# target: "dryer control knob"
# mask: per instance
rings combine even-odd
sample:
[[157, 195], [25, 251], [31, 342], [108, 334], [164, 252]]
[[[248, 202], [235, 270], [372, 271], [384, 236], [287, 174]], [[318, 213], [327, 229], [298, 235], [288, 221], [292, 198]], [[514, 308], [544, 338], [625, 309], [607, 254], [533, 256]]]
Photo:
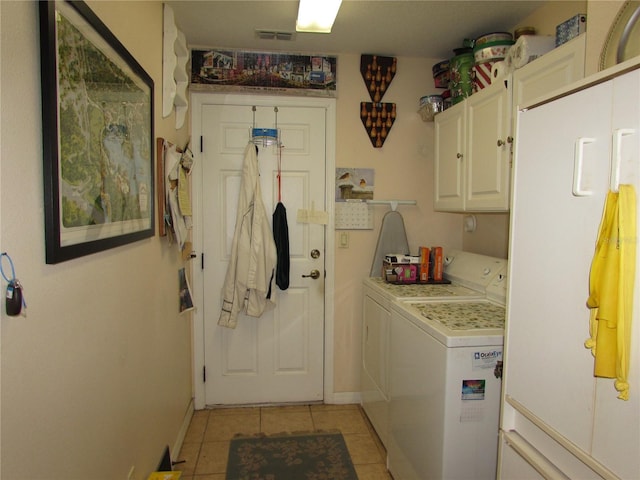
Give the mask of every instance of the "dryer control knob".
[[491, 269], [487, 267], [483, 270], [483, 275], [486, 276], [490, 274], [491, 273]]

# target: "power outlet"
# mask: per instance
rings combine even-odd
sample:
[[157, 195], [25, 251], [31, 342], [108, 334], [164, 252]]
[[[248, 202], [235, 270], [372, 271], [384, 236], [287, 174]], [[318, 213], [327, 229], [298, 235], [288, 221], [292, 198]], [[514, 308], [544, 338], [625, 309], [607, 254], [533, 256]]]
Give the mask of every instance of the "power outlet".
[[127, 480], [136, 480], [135, 471], [135, 466], [131, 466], [127, 478]]

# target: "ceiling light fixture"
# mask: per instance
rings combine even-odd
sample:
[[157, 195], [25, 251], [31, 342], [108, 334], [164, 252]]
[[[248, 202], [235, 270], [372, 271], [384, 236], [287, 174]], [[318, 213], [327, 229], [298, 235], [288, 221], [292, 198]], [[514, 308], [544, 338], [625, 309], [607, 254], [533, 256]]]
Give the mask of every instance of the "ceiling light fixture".
[[330, 33], [341, 4], [342, 0], [300, 0], [298, 15], [296, 23], [296, 31], [300, 32], [317, 33]]

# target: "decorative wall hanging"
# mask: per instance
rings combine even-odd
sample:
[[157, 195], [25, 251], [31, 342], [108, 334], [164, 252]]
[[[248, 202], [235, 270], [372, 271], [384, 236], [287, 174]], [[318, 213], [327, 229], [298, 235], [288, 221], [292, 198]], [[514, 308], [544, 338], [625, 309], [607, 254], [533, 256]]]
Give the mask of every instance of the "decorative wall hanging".
[[396, 57], [386, 57], [374, 55], [362, 55], [360, 68], [362, 76], [369, 92], [371, 100], [376, 103], [380, 102], [385, 94], [395, 75], [397, 67], [397, 61]]
[[46, 262], [52, 264], [133, 242], [154, 235], [153, 114], [154, 85], [152, 79], [106, 26], [84, 2], [49, 1], [40, 3], [44, 194]]
[[210, 50], [191, 50], [191, 91], [200, 91], [221, 90], [259, 92], [263, 91], [313, 96], [336, 97], [337, 57], [331, 56], [295, 54], [277, 52], [273, 53], [227, 49], [212, 49]]
[[392, 103], [381, 103], [361, 102], [360, 117], [371, 142], [375, 148], [381, 148], [387, 137], [396, 118], [396, 104]]
[[395, 76], [397, 68], [397, 57], [387, 57], [375, 55], [361, 55], [361, 63], [360, 68], [362, 77], [372, 102], [360, 102], [360, 117], [371, 142], [375, 148], [381, 148], [385, 141], [396, 118], [396, 105], [392, 103], [380, 103]]

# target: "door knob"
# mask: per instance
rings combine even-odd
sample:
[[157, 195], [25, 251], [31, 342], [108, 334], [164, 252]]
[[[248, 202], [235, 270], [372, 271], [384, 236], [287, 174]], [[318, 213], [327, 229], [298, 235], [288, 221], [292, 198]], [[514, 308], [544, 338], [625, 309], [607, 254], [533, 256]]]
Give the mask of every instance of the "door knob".
[[315, 280], [316, 278], [317, 280], [320, 276], [320, 274], [319, 270], [315, 269], [311, 271], [310, 274], [306, 275], [302, 275], [302, 278], [307, 278], [309, 277]]

